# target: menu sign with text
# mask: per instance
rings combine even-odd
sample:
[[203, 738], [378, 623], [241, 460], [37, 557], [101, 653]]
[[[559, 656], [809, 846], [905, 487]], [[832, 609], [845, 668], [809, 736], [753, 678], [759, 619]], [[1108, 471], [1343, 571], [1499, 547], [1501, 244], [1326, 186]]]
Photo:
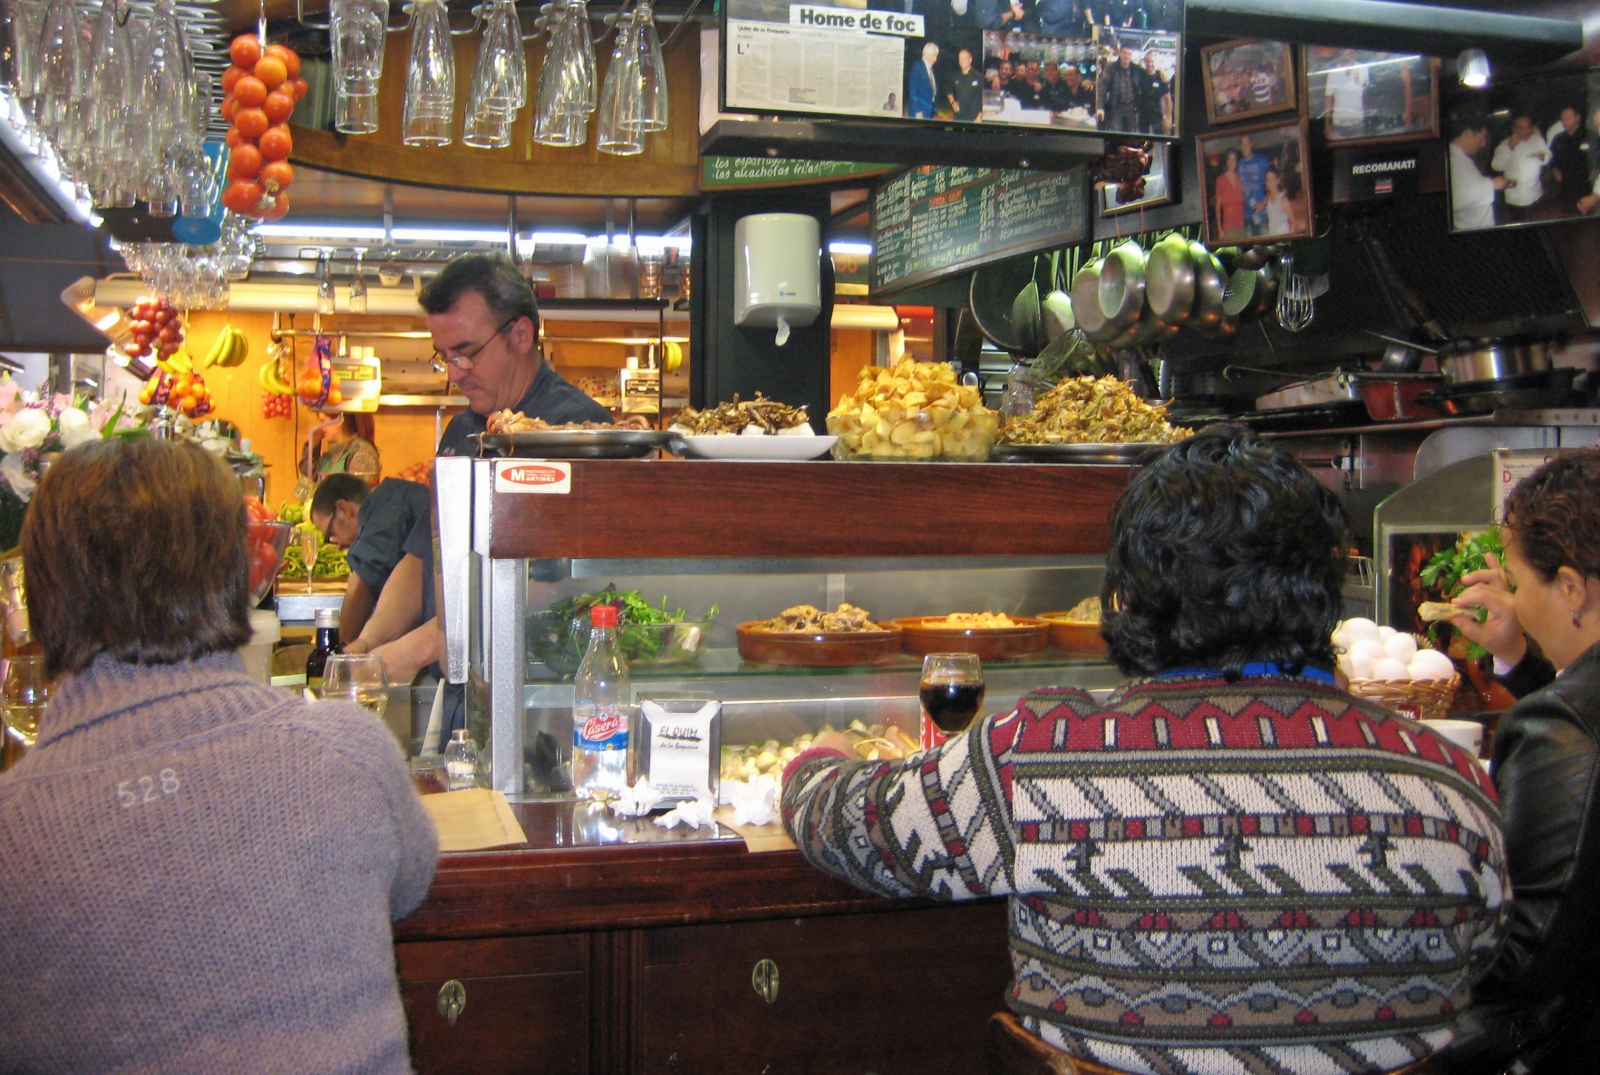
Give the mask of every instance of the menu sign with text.
[[1089, 187], [1086, 168], [1049, 172], [930, 166], [912, 169], [877, 187], [872, 197], [873, 295], [878, 298], [1022, 254], [1084, 241], [1089, 235]]

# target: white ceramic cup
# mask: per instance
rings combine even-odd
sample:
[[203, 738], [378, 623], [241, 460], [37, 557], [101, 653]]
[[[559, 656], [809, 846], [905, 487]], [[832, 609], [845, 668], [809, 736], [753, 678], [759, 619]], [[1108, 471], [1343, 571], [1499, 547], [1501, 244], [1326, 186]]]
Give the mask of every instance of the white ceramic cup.
[[1446, 719], [1434, 719], [1421, 722], [1427, 727], [1477, 757], [1480, 751], [1484, 732], [1484, 725], [1474, 721]]

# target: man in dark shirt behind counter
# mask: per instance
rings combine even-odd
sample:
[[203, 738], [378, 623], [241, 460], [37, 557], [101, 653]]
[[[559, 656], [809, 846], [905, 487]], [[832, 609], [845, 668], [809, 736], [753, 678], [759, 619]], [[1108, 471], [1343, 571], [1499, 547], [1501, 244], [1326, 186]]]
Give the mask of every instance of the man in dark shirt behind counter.
[[[418, 295], [435, 345], [434, 365], [444, 367], [451, 384], [467, 398], [470, 408], [452, 418], [438, 445], [437, 455], [471, 455], [478, 450], [472, 435], [484, 432], [488, 415], [508, 408], [555, 425], [572, 422], [611, 423], [610, 412], [567, 382], [545, 362], [537, 341], [539, 314], [535, 294], [514, 264], [504, 254], [467, 254], [452, 260]], [[410, 683], [422, 669], [437, 663], [443, 655], [443, 629], [435, 614], [431, 514], [426, 514], [406, 539], [402, 558], [360, 637], [346, 644], [345, 652], [374, 652], [383, 657], [391, 684]]]
[[340, 638], [353, 639], [360, 635], [395, 568], [404, 554], [403, 545], [419, 520], [428, 520], [431, 509], [430, 491], [425, 484], [397, 479], [386, 479], [374, 489], [354, 474], [333, 474], [320, 482], [311, 501], [310, 520], [328, 542], [345, 551], [351, 572], [340, 615]]
[[452, 386], [468, 399], [469, 409], [452, 418], [439, 443], [438, 455], [474, 454], [477, 446], [469, 437], [484, 432], [488, 415], [507, 408], [554, 425], [572, 422], [611, 423], [609, 411], [563, 379], [545, 362], [539, 343], [539, 313], [534, 291], [506, 255], [470, 254], [455, 258], [418, 295], [435, 345], [434, 364], [445, 371]]

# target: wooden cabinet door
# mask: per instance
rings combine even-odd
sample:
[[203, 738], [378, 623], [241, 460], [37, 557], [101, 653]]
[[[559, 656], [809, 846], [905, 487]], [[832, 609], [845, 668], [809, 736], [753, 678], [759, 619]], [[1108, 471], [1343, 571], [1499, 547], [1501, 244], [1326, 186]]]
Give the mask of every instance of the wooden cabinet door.
[[[509, 1075], [526, 1072], [541, 1075], [588, 1075], [590, 1026], [587, 934], [559, 935], [460, 941], [414, 942], [396, 944], [402, 998], [410, 1027], [412, 1064], [419, 1075]], [[465, 999], [453, 1028], [439, 1007], [440, 995], [448, 982], [458, 982]]]
[[[1002, 1007], [1011, 972], [1006, 936], [1006, 904], [993, 902], [955, 907], [649, 930], [644, 939], [639, 1055], [644, 1075], [971, 1075], [984, 1071], [983, 1048], [986, 1021]], [[759, 976], [768, 987], [765, 998], [752, 980], [762, 960], [770, 961]], [[775, 969], [776, 991], [769, 986]]]

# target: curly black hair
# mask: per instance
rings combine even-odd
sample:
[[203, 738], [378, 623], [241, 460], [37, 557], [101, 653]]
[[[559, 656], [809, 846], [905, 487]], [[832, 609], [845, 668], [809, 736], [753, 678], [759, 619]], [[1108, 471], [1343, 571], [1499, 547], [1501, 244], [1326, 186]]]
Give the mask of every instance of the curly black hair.
[[1504, 526], [1517, 545], [1522, 558], [1548, 583], [1564, 565], [1572, 568], [1585, 577], [1600, 577], [1600, 449], [1586, 449], [1566, 453], [1547, 463], [1519, 483], [1508, 496], [1504, 511]]
[[1232, 681], [1249, 662], [1272, 662], [1293, 675], [1309, 664], [1332, 669], [1335, 659], [1330, 636], [1341, 615], [1341, 593], [1350, 541], [1349, 519], [1339, 501], [1289, 453], [1261, 441], [1240, 427], [1223, 425], [1208, 428], [1172, 447], [1135, 477], [1112, 509], [1112, 544], [1102, 591], [1104, 636], [1112, 659], [1125, 674], [1142, 675], [1183, 668], [1219, 669]]

